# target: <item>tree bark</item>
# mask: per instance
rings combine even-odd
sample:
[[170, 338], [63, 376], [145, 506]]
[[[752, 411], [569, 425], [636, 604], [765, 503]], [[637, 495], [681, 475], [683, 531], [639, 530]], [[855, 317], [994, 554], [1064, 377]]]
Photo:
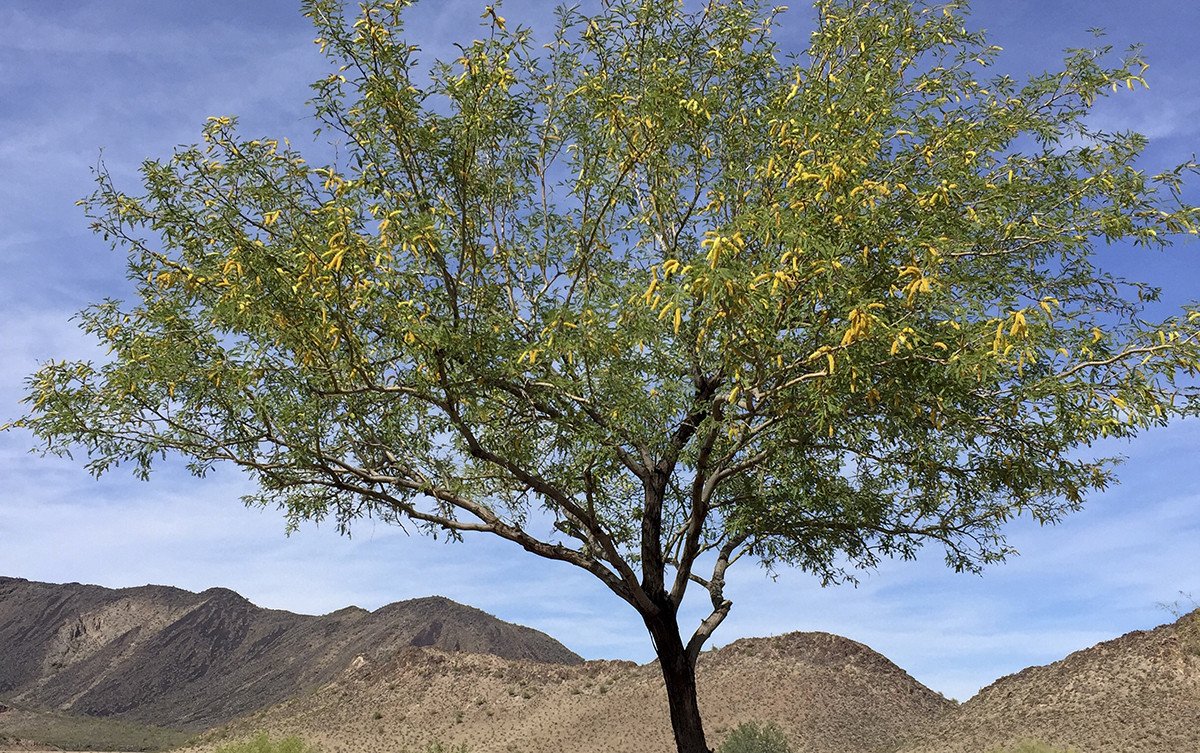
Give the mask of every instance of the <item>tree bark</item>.
[[678, 753], [712, 753], [706, 744], [697, 697], [695, 663], [684, 646], [679, 631], [675, 610], [672, 605], [653, 616], [643, 615], [643, 619], [653, 639], [666, 689], [672, 726]]

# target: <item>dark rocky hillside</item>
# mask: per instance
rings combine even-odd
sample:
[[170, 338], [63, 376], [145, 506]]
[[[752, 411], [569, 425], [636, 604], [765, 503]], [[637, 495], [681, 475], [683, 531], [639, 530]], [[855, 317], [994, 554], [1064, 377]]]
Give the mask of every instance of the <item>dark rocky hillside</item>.
[[359, 657], [373, 661], [410, 645], [554, 664], [576, 664], [583, 660], [548, 635], [501, 621], [481, 611], [437, 596], [395, 603], [372, 612], [353, 607], [319, 617], [259, 608], [229, 589], [213, 589], [197, 594], [171, 587], [149, 586], [116, 590], [81, 584], [56, 585], [0, 576], [0, 701], [22, 708], [47, 709], [127, 719], [198, 731], [333, 680]]

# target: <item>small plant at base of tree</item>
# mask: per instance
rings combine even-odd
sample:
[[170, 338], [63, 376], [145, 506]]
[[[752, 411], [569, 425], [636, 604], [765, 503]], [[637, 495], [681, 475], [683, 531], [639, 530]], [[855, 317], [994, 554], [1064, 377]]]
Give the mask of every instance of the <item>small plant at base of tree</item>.
[[1057, 748], [1046, 744], [1033, 741], [1025, 741], [1013, 747], [998, 749], [991, 753], [1078, 753], [1074, 749], [1066, 748]]
[[718, 749], [718, 753], [792, 753], [792, 749], [783, 730], [773, 722], [762, 724], [754, 722], [748, 722], [737, 725], [728, 735]]
[[446, 745], [439, 741], [434, 741], [425, 746], [422, 753], [469, 753], [469, 748], [465, 743], [458, 745]]

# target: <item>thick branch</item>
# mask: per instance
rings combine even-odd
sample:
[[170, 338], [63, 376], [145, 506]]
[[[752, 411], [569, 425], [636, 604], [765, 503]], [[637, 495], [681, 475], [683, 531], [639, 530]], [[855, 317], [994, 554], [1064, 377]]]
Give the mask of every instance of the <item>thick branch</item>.
[[690, 659], [694, 663], [703, 645], [716, 629], [724, 621], [732, 606], [732, 602], [724, 597], [725, 571], [744, 554], [745, 550], [737, 551], [748, 540], [749, 534], [742, 533], [731, 538], [720, 548], [711, 579], [706, 582], [713, 607], [712, 613], [702, 621], [687, 644], [687, 652]]
[[[713, 397], [720, 384], [719, 378], [709, 378], [696, 374], [695, 382], [694, 408], [673, 431], [667, 449], [643, 482], [644, 490], [644, 500], [641, 531], [642, 587], [651, 597], [665, 592], [665, 561], [662, 534], [662, 509], [667, 487], [683, 450], [687, 445], [713, 410]], [[697, 525], [702, 525], [706, 511], [700, 511]], [[676, 589], [672, 587], [672, 597]]]
[[691, 491], [691, 510], [684, 528], [682, 549], [677, 559], [677, 572], [671, 591], [672, 600], [677, 604], [682, 603], [693, 564], [700, 551], [700, 540], [709, 511], [709, 502], [716, 488], [717, 480], [715, 475], [707, 475], [711, 456], [718, 436], [718, 431], [720, 404], [714, 404], [714, 424], [705, 435], [697, 456], [696, 468]]
[[[506, 523], [487, 506], [463, 495], [436, 485], [415, 470], [410, 477], [377, 474], [328, 458], [327, 465], [337, 465], [341, 472], [331, 467], [325, 472], [338, 489], [374, 499], [411, 518], [431, 523], [453, 530], [490, 532], [518, 544], [527, 551], [549, 559], [564, 561], [591, 572], [624, 600], [640, 610], [641, 604], [637, 594], [620, 578], [596, 559], [574, 549], [540, 540], [519, 527]], [[342, 477], [342, 473], [350, 474], [370, 484], [387, 484], [419, 493], [467, 512], [482, 521], [483, 525], [472, 524], [418, 510], [410, 504], [398, 499], [375, 487], [348, 483]]]
[[438, 404], [465, 443], [472, 456], [503, 469], [534, 491], [561, 508], [583, 525], [599, 544], [605, 555], [605, 559], [617, 569], [631, 594], [636, 597], [640, 608], [654, 609], [652, 602], [645, 597], [633, 571], [620, 555], [613, 540], [594, 515], [590, 515], [566, 494], [542, 477], [484, 446], [458, 411], [456, 398], [444, 378], [445, 371], [439, 363], [439, 378], [446, 395], [446, 400]]

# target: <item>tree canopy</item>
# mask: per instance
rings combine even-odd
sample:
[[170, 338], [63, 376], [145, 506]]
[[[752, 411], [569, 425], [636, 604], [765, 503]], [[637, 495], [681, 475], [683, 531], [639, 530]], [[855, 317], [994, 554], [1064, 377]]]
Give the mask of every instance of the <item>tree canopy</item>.
[[[1102, 437], [1127, 437], [1195, 410], [1200, 308], [1189, 306], [1163, 322], [1144, 319], [1158, 291], [1100, 268], [1097, 248], [1121, 241], [1156, 249], [1198, 229], [1200, 210], [1182, 201], [1191, 162], [1152, 176], [1138, 167], [1144, 137], [1096, 130], [1087, 116], [1101, 96], [1145, 84], [1138, 51], [1068, 50], [1063, 68], [1021, 81], [991, 71], [1000, 50], [970, 29], [963, 5], [887, 0], [817, 0], [818, 24], [803, 55], [784, 56], [772, 35], [781, 12], [754, 0], [713, 0], [694, 10], [675, 0], [608, 0], [594, 13], [562, 8], [545, 44], [488, 6], [480, 38], [461, 45], [459, 58], [422, 67], [418, 47], [404, 37], [404, 0], [370, 0], [352, 20], [337, 0], [307, 0], [303, 5], [337, 70], [313, 85], [316, 118], [341, 155], [335, 164], [310, 165], [291, 145], [240, 136], [233, 117], [210, 117], [199, 144], [143, 164], [141, 191], [125, 194], [102, 172], [86, 207], [96, 229], [127, 257], [136, 300], [107, 300], [82, 312], [81, 325], [111, 350], [106, 363], [49, 363], [30, 379], [28, 426], [52, 453], [83, 448], [95, 473], [129, 461], [144, 476], [165, 453], [181, 454], [199, 476], [222, 461], [248, 470], [261, 490], [252, 502], [279, 506], [293, 523], [330, 518], [345, 529], [363, 515], [451, 535], [494, 533], [533, 553], [586, 568], [644, 617], [662, 659], [680, 751], [705, 750], [698, 719], [670, 666], [689, 674], [702, 644], [729, 611], [723, 575], [741, 557], [807, 570], [828, 584], [935, 542], [952, 568], [971, 572], [1007, 556], [1002, 524], [1021, 513], [1052, 523], [1112, 480], [1113, 461], [1087, 452]], [[674, 615], [692, 582], [707, 590], [713, 613], [683, 642]]]

